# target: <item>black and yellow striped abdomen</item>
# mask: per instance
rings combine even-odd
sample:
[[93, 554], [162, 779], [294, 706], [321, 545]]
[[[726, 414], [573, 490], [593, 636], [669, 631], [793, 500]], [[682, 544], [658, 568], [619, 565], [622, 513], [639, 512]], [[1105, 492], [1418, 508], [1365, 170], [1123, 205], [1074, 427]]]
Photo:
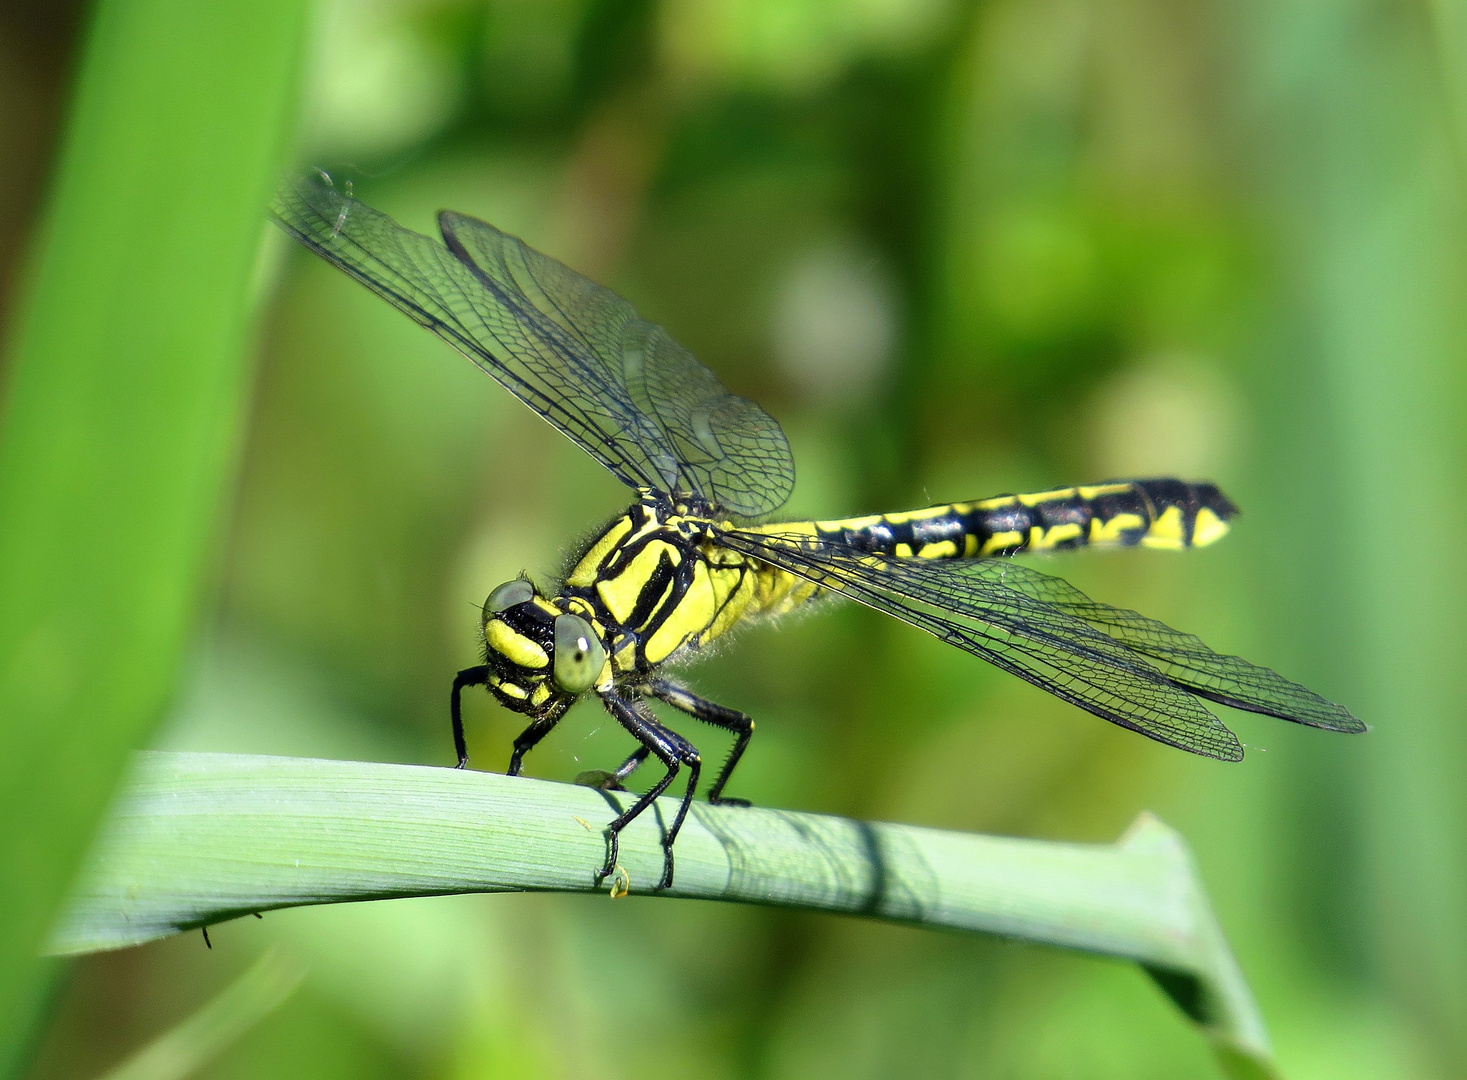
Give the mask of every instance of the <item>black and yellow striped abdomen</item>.
[[[781, 614], [803, 605], [823, 591], [812, 581], [718, 544], [719, 529], [730, 527], [681, 506], [665, 505], [650, 494], [609, 525], [589, 544], [566, 577], [559, 601], [542, 604], [550, 615], [561, 608], [584, 616], [603, 639], [609, 660], [608, 678], [645, 673], [687, 651], [702, 648], [746, 618]], [[1143, 546], [1178, 549], [1208, 544], [1223, 536], [1236, 509], [1214, 485], [1167, 478], [1106, 483], [936, 506], [920, 510], [840, 520], [773, 523], [744, 530], [776, 536], [817, 538], [857, 550], [903, 558], [989, 558], [1022, 552], [1093, 546]]]
[[1086, 546], [1141, 546], [1174, 549], [1210, 544], [1228, 532], [1228, 521], [1238, 511], [1213, 483], [1192, 483], [1168, 478], [1112, 482], [936, 506], [920, 510], [839, 520], [768, 525], [770, 532], [805, 532], [864, 551], [903, 557], [934, 558], [976, 558]]

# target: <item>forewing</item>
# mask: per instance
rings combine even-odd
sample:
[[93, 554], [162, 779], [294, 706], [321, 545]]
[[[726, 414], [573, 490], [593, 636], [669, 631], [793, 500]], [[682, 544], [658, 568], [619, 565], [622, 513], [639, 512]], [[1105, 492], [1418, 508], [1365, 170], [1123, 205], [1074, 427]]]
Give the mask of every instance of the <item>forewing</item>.
[[615, 385], [656, 431], [663, 490], [694, 492], [736, 515], [754, 517], [773, 511], [785, 502], [794, 484], [794, 464], [780, 425], [755, 403], [730, 393], [711, 372], [659, 326], [639, 317], [623, 298], [483, 221], [447, 211], [439, 217], [447, 246], [475, 272], [486, 290], [516, 308], [528, 333], [564, 340], [596, 370], [597, 384]]
[[596, 384], [618, 387], [648, 426], [664, 491], [697, 493], [712, 504], [742, 517], [758, 517], [782, 506], [795, 484], [794, 460], [779, 424], [759, 406], [730, 392], [663, 328], [640, 317], [623, 298], [483, 221], [447, 212], [438, 217], [448, 247], [475, 272], [488, 293], [515, 310], [527, 335], [565, 342], [596, 374]]
[[712, 374], [655, 325], [640, 319], [626, 301], [487, 224], [455, 214], [440, 215], [446, 244], [401, 227], [389, 217], [339, 192], [323, 174], [306, 177], [278, 195], [273, 211], [285, 230], [465, 353], [524, 402], [595, 457], [628, 486], [693, 495], [737, 515], [754, 516], [778, 508], [793, 485], [793, 463], [777, 423], [754, 404], [727, 392]]
[[[1034, 593], [1030, 578], [1044, 576], [1006, 560], [947, 560], [901, 559], [867, 553], [797, 534], [771, 534], [730, 530], [719, 535], [719, 542], [908, 622], [1109, 721], [1195, 754], [1225, 760], [1241, 760], [1243, 750], [1232, 732], [1182, 686], [1139, 651], [1090, 622]], [[1011, 577], [1031, 585], [1029, 591], [1009, 585]]]

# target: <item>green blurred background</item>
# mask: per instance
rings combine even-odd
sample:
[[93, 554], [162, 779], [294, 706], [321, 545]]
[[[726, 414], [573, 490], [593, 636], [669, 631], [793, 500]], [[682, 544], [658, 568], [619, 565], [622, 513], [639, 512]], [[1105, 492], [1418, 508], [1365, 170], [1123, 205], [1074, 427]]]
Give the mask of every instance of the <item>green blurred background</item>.
[[[1349, 706], [1375, 729], [1352, 740], [1231, 715], [1251, 753], [1236, 767], [1192, 759], [1104, 724], [893, 621], [847, 606], [749, 632], [689, 675], [707, 695], [755, 715], [760, 731], [730, 791], [761, 804], [1035, 837], [1108, 842], [1145, 808], [1184, 831], [1293, 1078], [1467, 1076], [1467, 837], [1463, 537], [1467, 238], [1467, 15], [1450, 1], [1172, 0], [331, 0], [318, 8], [294, 157], [423, 231], [441, 206], [482, 216], [619, 290], [786, 426], [801, 473], [791, 513], [836, 516], [1135, 474], [1215, 478], [1245, 510], [1226, 543], [1197, 553], [1082, 553], [1040, 562], [1108, 601], [1141, 610], [1273, 666]], [[1141, 973], [1122, 964], [866, 922], [704, 903], [526, 895], [405, 901], [278, 913], [216, 927], [212, 952], [194, 935], [75, 963], [64, 975], [30, 1075], [44, 1079], [98, 1076], [280, 943], [310, 969], [299, 992], [205, 1070], [209, 1077], [780, 1077], [1167, 1078], [1220, 1076], [1204, 1044]], [[450, 764], [446, 695], [451, 673], [473, 662], [476, 608], [490, 588], [525, 568], [542, 579], [627, 497], [595, 464], [432, 337], [262, 224], [253, 411], [201, 621], [160, 746]], [[84, 11], [24, 0], [0, 8], [0, 312], [11, 316], [87, 19]], [[621, 760], [626, 738], [585, 705], [530, 758], [532, 774], [562, 779]], [[502, 769], [517, 719], [475, 696], [467, 729], [476, 767]], [[694, 730], [707, 758], [722, 756], [718, 734]]]

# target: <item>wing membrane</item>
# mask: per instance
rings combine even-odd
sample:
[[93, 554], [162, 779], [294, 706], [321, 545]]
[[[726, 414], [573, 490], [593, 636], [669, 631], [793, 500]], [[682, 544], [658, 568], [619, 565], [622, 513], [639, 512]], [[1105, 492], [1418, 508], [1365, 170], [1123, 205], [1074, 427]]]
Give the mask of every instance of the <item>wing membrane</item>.
[[1297, 722], [1344, 731], [1362, 731], [1363, 725], [1346, 711], [1269, 670], [1212, 651], [1198, 639], [1132, 612], [1096, 602], [1065, 582], [1004, 559], [954, 560], [901, 559], [871, 554], [797, 534], [768, 534], [731, 530], [719, 536], [722, 543], [915, 625], [1098, 716], [1167, 744], [1208, 757], [1237, 761], [1243, 750], [1232, 732], [1197, 700], [1196, 696]]
[[273, 210], [290, 234], [452, 344], [631, 487], [690, 494], [739, 516], [759, 516], [782, 506], [793, 485], [794, 467], [782, 429], [759, 405], [732, 394], [661, 327], [640, 318], [626, 300], [482, 221], [452, 213], [439, 215], [445, 244], [400, 226], [388, 216], [341, 194], [324, 174], [307, 177], [280, 193]]
[[1016, 564], [1004, 579], [1006, 587], [1076, 617], [1141, 656], [1170, 681], [1189, 692], [1232, 707], [1322, 729], [1350, 733], [1365, 732], [1365, 724], [1342, 707], [1270, 670], [1235, 656], [1216, 653], [1194, 635], [1178, 631], [1154, 619], [1093, 600], [1068, 582]]

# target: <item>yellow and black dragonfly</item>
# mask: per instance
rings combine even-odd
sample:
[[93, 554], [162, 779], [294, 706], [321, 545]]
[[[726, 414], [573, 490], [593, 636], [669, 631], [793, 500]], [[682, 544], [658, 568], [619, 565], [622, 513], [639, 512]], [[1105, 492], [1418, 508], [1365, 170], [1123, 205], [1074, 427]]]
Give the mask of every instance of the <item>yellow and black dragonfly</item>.
[[1195, 754], [1234, 762], [1244, 755], [1238, 739], [1199, 699], [1332, 731], [1364, 731], [1350, 712], [1265, 668], [1212, 651], [1201, 640], [1141, 615], [1094, 601], [1066, 582], [1009, 560], [1016, 552], [1092, 546], [1200, 547], [1224, 535], [1235, 509], [1214, 485], [1169, 479], [1124, 480], [844, 520], [753, 523], [780, 510], [794, 485], [794, 465], [780, 425], [755, 403], [734, 395], [661, 327], [640, 318], [626, 300], [481, 220], [445, 210], [438, 217], [442, 240], [418, 234], [339, 190], [320, 172], [283, 190], [273, 212], [286, 231], [458, 349], [637, 493], [632, 505], [594, 536], [552, 593], [522, 577], [494, 588], [482, 609], [484, 663], [457, 673], [450, 700], [459, 767], [468, 763], [459, 706], [463, 688], [483, 685], [502, 704], [531, 718], [509, 758], [511, 776], [578, 698], [592, 692], [639, 746], [619, 767], [595, 778], [615, 790], [651, 755], [664, 764], [664, 775], [609, 824], [603, 878], [616, 867], [618, 834], [687, 768], [687, 791], [664, 837], [663, 889], [673, 881], [673, 844], [696, 790], [702, 762], [693, 744], [658, 721], [646, 702], [653, 698], [734, 735], [733, 749], [708, 791], [709, 802], [734, 803], [723, 792], [755, 728], [746, 714], [702, 699], [667, 671], [745, 620], [779, 616], [826, 593], [849, 597], [912, 624], [1115, 724]]

